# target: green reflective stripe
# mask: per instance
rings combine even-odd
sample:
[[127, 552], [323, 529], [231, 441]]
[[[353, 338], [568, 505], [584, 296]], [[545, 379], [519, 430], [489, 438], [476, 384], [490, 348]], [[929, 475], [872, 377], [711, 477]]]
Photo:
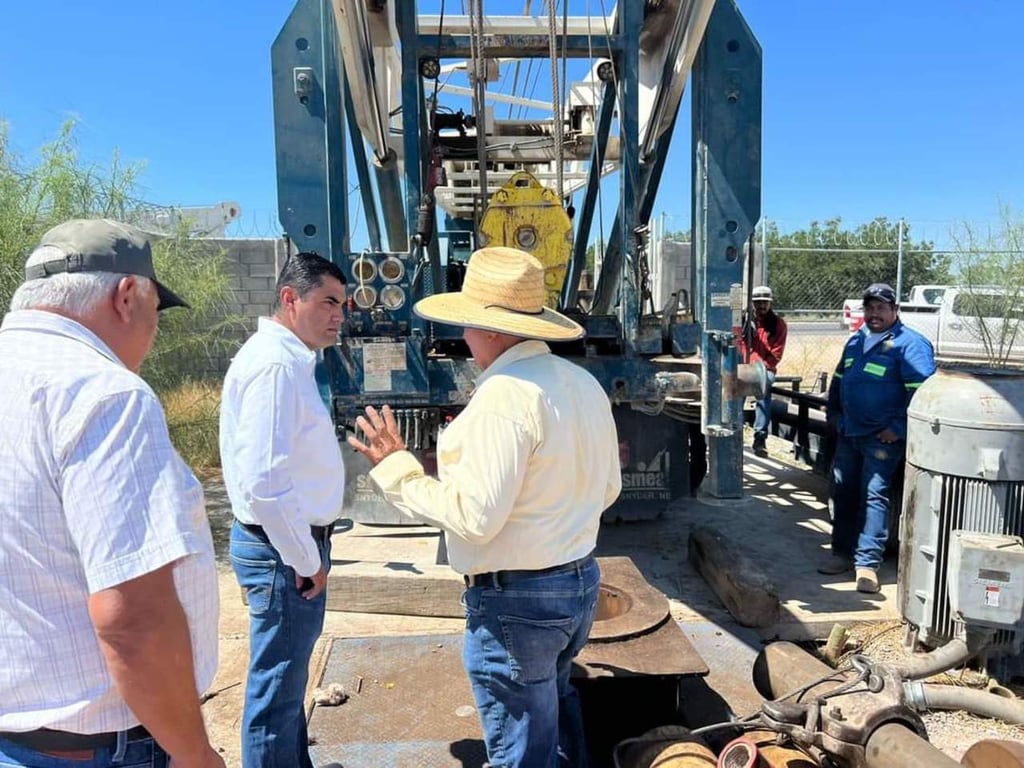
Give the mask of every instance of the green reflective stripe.
[[914, 383], [905, 383], [906, 390], [919, 388], [922, 384], [924, 382], [918, 382]]
[[845, 358], [844, 361], [844, 368], [848, 368], [852, 366], [854, 362], [854, 358], [850, 357], [851, 358]]
[[843, 374], [839, 372], [835, 372], [833, 375], [834, 378], [839, 379], [843, 378]]
[[886, 367], [875, 363], [866, 363], [864, 367], [864, 372], [880, 377], [884, 376], [886, 372]]

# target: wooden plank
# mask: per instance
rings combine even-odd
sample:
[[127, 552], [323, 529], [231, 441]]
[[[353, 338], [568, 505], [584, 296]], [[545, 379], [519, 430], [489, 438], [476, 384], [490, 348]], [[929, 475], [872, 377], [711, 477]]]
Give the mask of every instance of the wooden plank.
[[778, 621], [779, 609], [778, 590], [764, 572], [744, 554], [727, 535], [710, 526], [694, 526], [690, 534], [688, 548], [690, 561], [736, 620], [743, 626], [754, 627], [766, 627]]
[[460, 600], [464, 587], [462, 577], [446, 565], [404, 562], [334, 561], [328, 580], [327, 609], [338, 611], [460, 618], [464, 616]]

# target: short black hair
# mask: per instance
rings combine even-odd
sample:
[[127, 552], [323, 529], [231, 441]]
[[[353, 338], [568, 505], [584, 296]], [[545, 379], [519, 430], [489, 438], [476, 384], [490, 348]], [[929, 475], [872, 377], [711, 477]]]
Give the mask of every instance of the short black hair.
[[276, 294], [274, 305], [275, 310], [280, 309], [280, 292], [282, 288], [288, 286], [294, 288], [300, 297], [305, 297], [308, 293], [321, 285], [325, 276], [335, 277], [343, 286], [347, 283], [345, 276], [340, 267], [331, 261], [313, 252], [301, 252], [288, 257], [282, 267], [275, 286]]

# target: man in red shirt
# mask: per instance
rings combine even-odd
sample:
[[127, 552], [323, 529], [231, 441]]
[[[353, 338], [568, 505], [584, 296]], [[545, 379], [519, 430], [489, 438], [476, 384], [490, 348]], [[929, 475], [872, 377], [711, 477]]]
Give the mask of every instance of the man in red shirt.
[[758, 286], [752, 290], [752, 301], [754, 309], [754, 318], [748, 318], [739, 350], [744, 360], [749, 362], [762, 361], [767, 371], [767, 389], [764, 397], [755, 402], [755, 413], [753, 451], [760, 456], [767, 455], [766, 440], [771, 421], [771, 390], [786, 343], [788, 330], [785, 321], [772, 310], [773, 297], [772, 290], [766, 286]]

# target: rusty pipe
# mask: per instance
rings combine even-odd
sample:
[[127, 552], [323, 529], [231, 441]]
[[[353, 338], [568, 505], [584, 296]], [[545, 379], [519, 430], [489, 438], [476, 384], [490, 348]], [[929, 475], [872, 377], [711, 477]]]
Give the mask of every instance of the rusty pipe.
[[[757, 656], [753, 666], [752, 675], [755, 688], [762, 697], [769, 700], [777, 699], [805, 686], [814, 685], [803, 695], [811, 698], [834, 688], [844, 681], [841, 674], [793, 643], [783, 641], [768, 644]], [[819, 680], [830, 678], [815, 685]]]
[[865, 746], [865, 768], [907, 768], [907, 766], [928, 766], [928, 768], [963, 768], [956, 761], [906, 727], [896, 723], [887, 723], [875, 729], [871, 734]]
[[987, 739], [975, 743], [962, 755], [961, 762], [964, 768], [1024, 768], [1024, 744], [1014, 741], [995, 739]]

